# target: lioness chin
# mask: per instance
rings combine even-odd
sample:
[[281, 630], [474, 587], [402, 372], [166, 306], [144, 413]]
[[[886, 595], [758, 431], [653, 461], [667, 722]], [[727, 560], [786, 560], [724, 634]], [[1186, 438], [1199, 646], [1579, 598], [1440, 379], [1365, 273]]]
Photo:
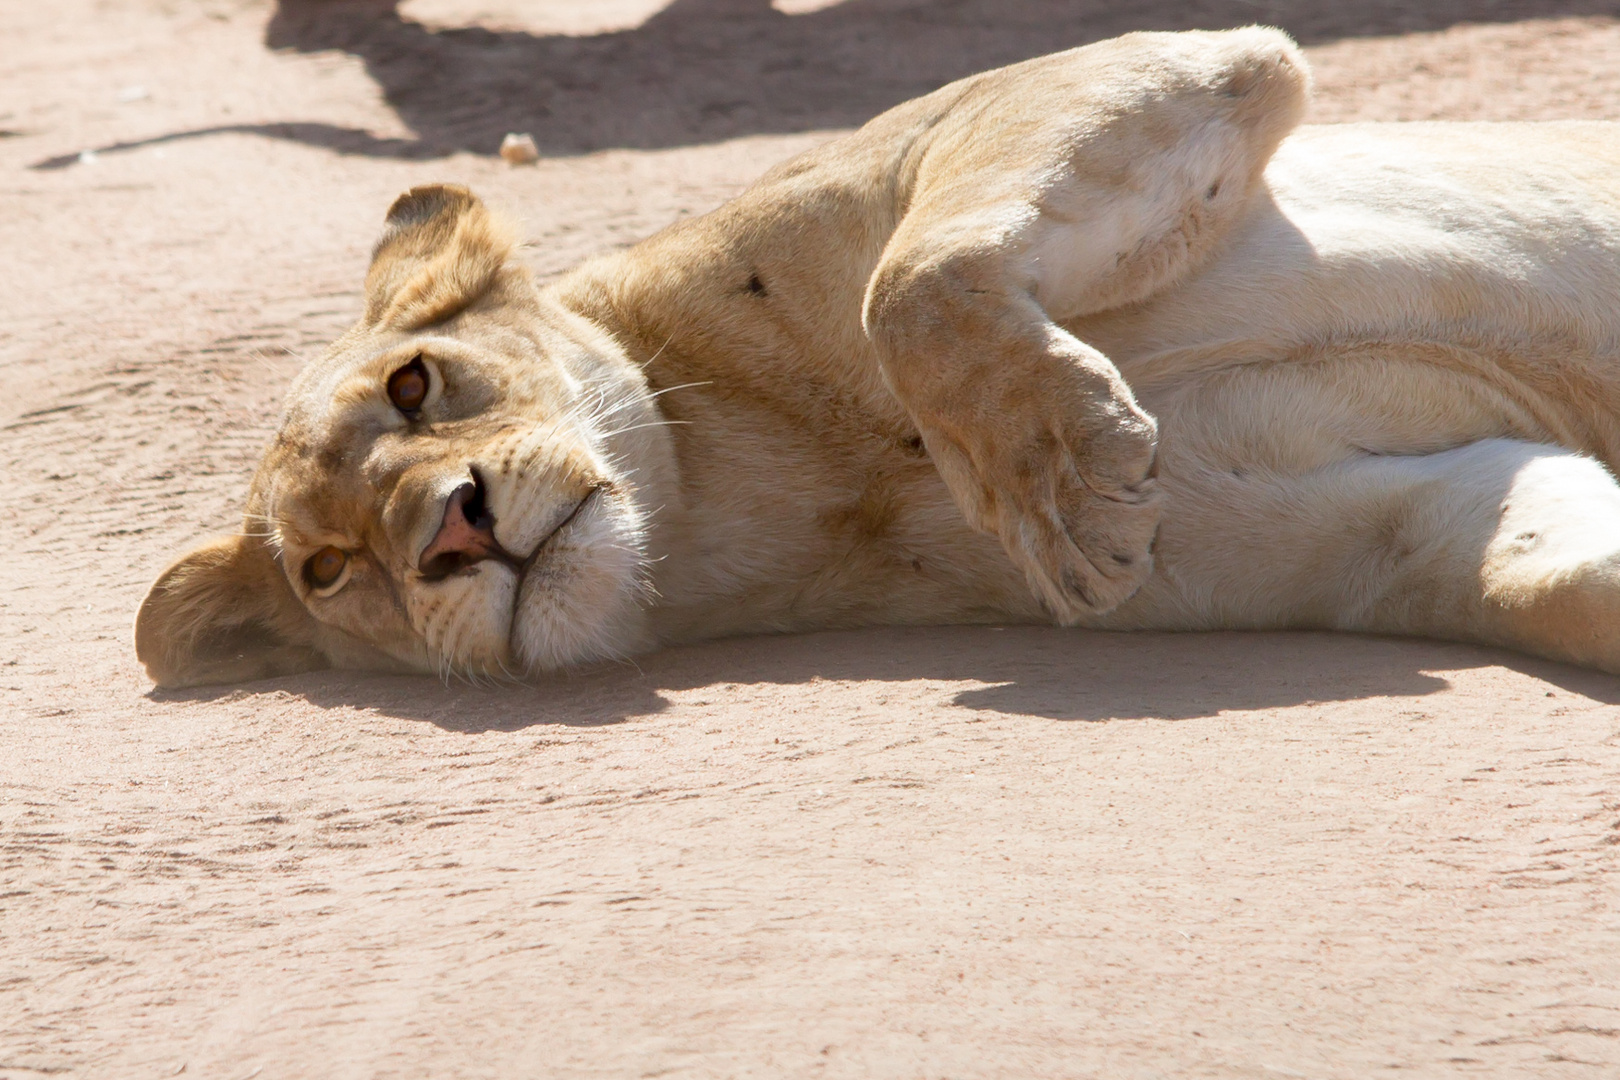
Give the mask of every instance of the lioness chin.
[[1477, 640], [1620, 671], [1620, 428], [1620, 128], [1606, 124], [1349, 126], [1299, 129], [1310, 81], [1298, 49], [1279, 31], [1131, 35], [970, 78], [886, 113], [856, 132], [779, 166], [731, 203], [538, 288], [482, 203], [455, 186], [417, 187], [395, 201], [366, 279], [365, 314], [292, 387], [282, 425], [251, 484], [243, 533], [205, 542], [161, 574], [136, 618], [137, 652], [161, 686], [236, 681], [332, 665], [513, 677], [717, 635], [893, 623], [1043, 620], [1117, 629], [1320, 627]]

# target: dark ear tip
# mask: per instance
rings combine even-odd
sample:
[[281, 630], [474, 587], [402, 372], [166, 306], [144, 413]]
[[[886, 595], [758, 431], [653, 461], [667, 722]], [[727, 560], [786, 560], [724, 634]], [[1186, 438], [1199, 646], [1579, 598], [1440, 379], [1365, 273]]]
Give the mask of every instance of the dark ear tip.
[[453, 184], [432, 184], [414, 187], [398, 197], [389, 208], [385, 220], [387, 224], [396, 228], [402, 228], [422, 223], [447, 212], [459, 214], [482, 204], [479, 199], [465, 186]]

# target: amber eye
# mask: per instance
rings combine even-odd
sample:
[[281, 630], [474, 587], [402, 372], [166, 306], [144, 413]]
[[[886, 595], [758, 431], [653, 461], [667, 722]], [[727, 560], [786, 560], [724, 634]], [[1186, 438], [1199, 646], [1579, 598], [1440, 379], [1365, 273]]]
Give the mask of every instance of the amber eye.
[[315, 589], [327, 588], [337, 582], [347, 565], [349, 557], [347, 553], [334, 546], [327, 546], [316, 552], [305, 564], [305, 574], [307, 582]]
[[399, 410], [408, 415], [416, 413], [421, 407], [428, 393], [430, 383], [429, 374], [419, 354], [407, 364], [393, 372], [387, 383], [387, 390], [390, 401]]

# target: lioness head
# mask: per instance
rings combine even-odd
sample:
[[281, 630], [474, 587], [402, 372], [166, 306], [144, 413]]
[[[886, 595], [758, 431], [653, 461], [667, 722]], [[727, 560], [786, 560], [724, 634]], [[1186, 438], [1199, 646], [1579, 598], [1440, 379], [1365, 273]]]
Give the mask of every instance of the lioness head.
[[640, 372], [601, 330], [547, 300], [512, 258], [512, 242], [477, 199], [459, 186], [413, 188], [393, 204], [367, 276], [364, 318], [296, 378], [278, 432], [251, 484], [243, 533], [206, 542], [163, 571], [136, 616], [136, 651], [153, 679], [163, 687], [243, 680], [327, 666], [400, 668], [481, 677], [549, 669], [636, 649], [645, 633], [647, 516], [656, 507], [669, 445]]

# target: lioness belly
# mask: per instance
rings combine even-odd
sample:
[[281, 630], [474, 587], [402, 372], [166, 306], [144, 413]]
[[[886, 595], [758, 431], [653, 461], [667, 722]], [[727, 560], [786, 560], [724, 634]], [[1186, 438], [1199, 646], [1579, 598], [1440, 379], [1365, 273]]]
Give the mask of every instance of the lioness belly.
[[[1178, 285], [1145, 303], [1078, 322], [1072, 330], [1110, 356], [1145, 402], [1181, 395], [1216, 371], [1279, 365], [1342, 366], [1345, 372], [1318, 383], [1321, 394], [1340, 393], [1343, 443], [1379, 453], [1420, 453], [1499, 433], [1543, 439], [1617, 462], [1620, 452], [1620, 181], [1620, 124], [1358, 124], [1305, 129], [1285, 143], [1267, 171], [1268, 188], [1216, 257]], [[1216, 395], [1242, 413], [1244, 400], [1210, 383]], [[1286, 395], [1286, 381], [1266, 392]], [[1388, 420], [1392, 409], [1410, 422]]]

